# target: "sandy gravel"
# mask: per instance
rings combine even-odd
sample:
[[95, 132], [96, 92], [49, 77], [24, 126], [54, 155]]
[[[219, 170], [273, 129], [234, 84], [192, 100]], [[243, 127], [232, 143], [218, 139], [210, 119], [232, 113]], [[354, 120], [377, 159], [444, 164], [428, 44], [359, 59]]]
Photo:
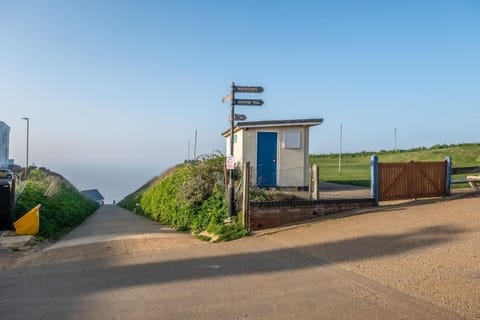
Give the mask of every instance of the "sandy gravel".
[[438, 202], [432, 204], [385, 207], [380, 211], [332, 220], [326, 220], [267, 236], [271, 239], [292, 247], [296, 247], [313, 256], [327, 261], [330, 265], [354, 272], [413, 296], [443, 307], [471, 319], [480, 319], [480, 197]]

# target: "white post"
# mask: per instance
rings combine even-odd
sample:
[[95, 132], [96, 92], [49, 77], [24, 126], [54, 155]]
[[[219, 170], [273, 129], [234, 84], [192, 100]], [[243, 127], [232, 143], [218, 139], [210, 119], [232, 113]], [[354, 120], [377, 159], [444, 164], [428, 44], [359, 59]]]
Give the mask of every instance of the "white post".
[[342, 144], [343, 128], [341, 123], [340, 126], [340, 130], [339, 147], [339, 160], [338, 171], [341, 172], [341, 165], [342, 149]]
[[243, 166], [243, 190], [242, 211], [242, 222], [244, 227], [248, 230], [250, 229], [249, 208], [249, 196], [250, 174], [250, 162], [245, 162]]
[[315, 200], [319, 200], [319, 174], [318, 165], [314, 164], [312, 167], [313, 185], [313, 199]]

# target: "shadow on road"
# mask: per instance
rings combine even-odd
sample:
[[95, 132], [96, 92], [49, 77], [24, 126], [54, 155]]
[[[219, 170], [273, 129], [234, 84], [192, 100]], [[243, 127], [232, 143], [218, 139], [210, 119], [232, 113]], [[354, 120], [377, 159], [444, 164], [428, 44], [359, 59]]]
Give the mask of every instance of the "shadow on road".
[[[254, 237], [228, 243], [212, 244], [205, 244], [200, 247], [184, 247], [179, 250], [170, 250], [148, 253], [144, 255], [130, 255], [119, 257], [110, 256], [106, 258], [56, 264], [49, 264], [21, 269], [5, 270], [0, 273], [0, 290], [4, 308], [10, 310], [10, 318], [22, 318], [23, 306], [28, 305], [31, 310], [43, 310], [44, 315], [61, 314], [64, 319], [77, 319], [82, 312], [91, 312], [95, 305], [96, 297], [106, 295], [137, 292], [132, 298], [144, 299], [142, 291], [146, 290], [151, 295], [155, 295], [154, 287], [164, 299], [169, 298], [168, 291], [176, 288], [187, 293], [190, 286], [197, 288], [204, 286], [215, 289], [215, 283], [222, 288], [227, 284], [242, 282], [248, 287], [248, 281], [261, 282], [263, 277], [270, 280], [268, 290], [276, 290], [271, 281], [281, 281], [280, 290], [287, 290], [300, 281], [316, 281], [310, 289], [316, 292], [315, 285], [326, 287], [332, 281], [333, 288], [342, 292], [355, 301], [354, 293], [348, 290], [356, 286], [348, 285], [343, 271], [331, 269], [312, 270], [319, 267], [329, 267], [344, 262], [366, 260], [384, 256], [391, 256], [414, 250], [427, 250], [432, 246], [453, 241], [461, 234], [469, 230], [439, 225], [404, 233], [366, 236], [337, 241], [292, 247], [288, 247], [268, 237]], [[397, 297], [396, 303], [402, 299], [390, 292], [387, 297]], [[417, 305], [412, 300], [408, 300], [408, 306]], [[352, 274], [353, 281], [361, 281]], [[256, 283], [256, 289], [261, 288], [262, 284]], [[247, 275], [254, 277], [246, 280]], [[286, 280], [290, 283], [282, 286]], [[91, 247], [100, 246], [93, 243]], [[46, 316], [42, 318], [59, 318]], [[161, 303], [169, 303], [167, 299]], [[380, 290], [384, 287], [374, 287]]]
[[[115, 277], [115, 281], [110, 280], [104, 281], [101, 276], [97, 278], [95, 287], [82, 285], [78, 289], [79, 295], [82, 290], [97, 291], [151, 284], [158, 284], [199, 279], [279, 272], [322, 266], [334, 265], [342, 262], [366, 260], [379, 257], [395, 255], [407, 251], [423, 249], [453, 240], [453, 236], [467, 231], [447, 226], [435, 226], [419, 229], [414, 232], [404, 234], [362, 237], [339, 241], [306, 246], [270, 250], [260, 249], [263, 245], [255, 246], [256, 242], [264, 239], [252, 239], [252, 245], [251, 250], [257, 249], [263, 251], [234, 254], [228, 254], [228, 244], [218, 245], [222, 248], [211, 245], [214, 249], [210, 256], [149, 263], [116, 266], [112, 266], [107, 259], [104, 259], [105, 264], [100, 263], [89, 271], [92, 275], [106, 273]], [[335, 256], [335, 259], [328, 261], [323, 259], [324, 256]], [[92, 281], [85, 279], [80, 277], [78, 281]], [[249, 243], [248, 239], [241, 244], [245, 245]]]

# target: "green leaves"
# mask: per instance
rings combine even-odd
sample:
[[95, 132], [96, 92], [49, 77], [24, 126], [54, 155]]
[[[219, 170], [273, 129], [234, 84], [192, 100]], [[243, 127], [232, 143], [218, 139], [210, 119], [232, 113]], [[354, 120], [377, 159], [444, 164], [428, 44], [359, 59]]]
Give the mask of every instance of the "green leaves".
[[[162, 223], [183, 231], [191, 231], [197, 234], [205, 230], [220, 234], [220, 239], [229, 240], [243, 236], [248, 232], [240, 225], [235, 225], [235, 232], [228, 228], [223, 228], [223, 222], [227, 216], [227, 210], [224, 191], [218, 178], [224, 175], [225, 158], [220, 155], [210, 155], [195, 161], [177, 167], [162, 179], [158, 180], [144, 189], [133, 194], [139, 205], [135, 210], [140, 213]], [[132, 210], [132, 200], [122, 201], [120, 205]]]
[[78, 225], [98, 208], [97, 204], [87, 199], [69, 183], [61, 177], [48, 171], [39, 169], [36, 169], [31, 172], [25, 188], [22, 194], [17, 201], [14, 213], [14, 220], [19, 218], [38, 204], [42, 204], [40, 211], [40, 228], [39, 235], [43, 237], [57, 239]]

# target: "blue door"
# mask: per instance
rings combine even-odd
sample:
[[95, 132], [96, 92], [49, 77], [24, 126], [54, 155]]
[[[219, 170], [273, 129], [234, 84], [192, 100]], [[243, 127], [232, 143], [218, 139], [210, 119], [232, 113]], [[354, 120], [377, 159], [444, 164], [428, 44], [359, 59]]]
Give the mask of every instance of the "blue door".
[[257, 137], [257, 186], [262, 187], [273, 187], [277, 185], [276, 177], [277, 175], [277, 133], [273, 132], [258, 132]]

